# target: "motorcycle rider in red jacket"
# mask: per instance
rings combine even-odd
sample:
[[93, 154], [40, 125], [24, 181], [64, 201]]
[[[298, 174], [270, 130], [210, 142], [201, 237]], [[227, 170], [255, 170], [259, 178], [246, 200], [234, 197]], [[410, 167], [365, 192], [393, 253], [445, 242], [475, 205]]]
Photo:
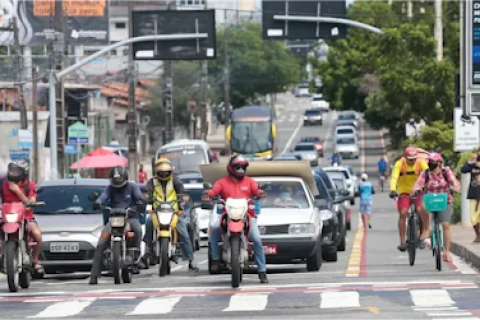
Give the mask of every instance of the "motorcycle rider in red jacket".
[[[250, 199], [254, 197], [266, 198], [266, 194], [259, 188], [256, 181], [246, 176], [246, 170], [249, 164], [247, 160], [242, 155], [235, 155], [230, 158], [227, 167], [228, 175], [217, 181], [209, 191], [203, 197], [203, 201], [210, 201], [211, 198], [215, 198], [219, 196], [224, 200], [231, 198], [239, 198]], [[249, 238], [253, 243], [255, 261], [258, 267], [259, 278], [261, 283], [268, 283], [266, 272], [266, 261], [265, 254], [256, 219], [257, 218], [253, 211], [249, 209], [248, 214], [250, 215]], [[220, 267], [221, 251], [219, 244], [222, 238], [220, 226], [220, 219], [217, 219], [212, 226], [211, 240], [212, 270], [219, 272]]]

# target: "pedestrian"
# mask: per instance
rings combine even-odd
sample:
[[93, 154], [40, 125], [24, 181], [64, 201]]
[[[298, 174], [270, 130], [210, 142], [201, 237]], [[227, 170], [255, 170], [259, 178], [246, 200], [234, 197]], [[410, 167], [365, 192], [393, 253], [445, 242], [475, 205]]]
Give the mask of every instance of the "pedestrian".
[[474, 228], [475, 234], [475, 239], [472, 243], [480, 243], [480, 152], [475, 152], [471, 157], [468, 162], [465, 163], [461, 169], [461, 173], [465, 174], [467, 173], [471, 173], [471, 177], [468, 191], [467, 195], [467, 199], [470, 200], [470, 214], [471, 222]]
[[364, 228], [366, 229], [367, 225], [371, 230], [372, 226], [370, 222], [373, 207], [373, 201], [372, 197], [375, 192], [374, 188], [371, 182], [368, 181], [368, 176], [365, 172], [361, 176], [361, 182], [359, 186], [358, 193], [357, 193], [360, 197], [360, 211]]
[[143, 164], [140, 164], [139, 168], [138, 177], [138, 182], [141, 183], [146, 183], [147, 179], [148, 181], [148, 176], [146, 172], [144, 169]]

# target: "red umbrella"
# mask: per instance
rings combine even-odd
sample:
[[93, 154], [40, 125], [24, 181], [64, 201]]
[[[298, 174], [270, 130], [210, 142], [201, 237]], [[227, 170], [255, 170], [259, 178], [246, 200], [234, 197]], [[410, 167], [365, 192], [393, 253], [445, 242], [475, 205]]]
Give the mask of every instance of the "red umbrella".
[[71, 165], [69, 169], [76, 170], [81, 169], [104, 168], [109, 168], [117, 166], [125, 167], [128, 163], [127, 159], [119, 156], [114, 153], [109, 151], [102, 148], [99, 148], [90, 152], [84, 157], [77, 162]]

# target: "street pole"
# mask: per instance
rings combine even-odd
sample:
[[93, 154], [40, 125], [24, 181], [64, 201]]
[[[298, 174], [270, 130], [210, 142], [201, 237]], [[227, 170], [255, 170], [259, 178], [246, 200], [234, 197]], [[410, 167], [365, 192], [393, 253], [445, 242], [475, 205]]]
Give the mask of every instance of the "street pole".
[[[59, 178], [64, 178], [65, 174], [65, 155], [64, 151], [65, 139], [65, 121], [64, 110], [65, 106], [64, 99], [64, 83], [63, 79], [58, 79], [56, 91], [56, 125], [50, 128], [50, 135], [53, 130], [57, 130], [57, 141], [55, 142], [57, 145], [57, 153], [56, 155], [58, 164], [57, 171], [58, 169]], [[64, 27], [64, 23], [63, 0], [56, 0], [55, 5], [55, 30], [58, 36], [56, 44], [54, 48], [54, 54], [56, 63], [55, 68], [57, 72], [64, 69], [64, 48], [65, 44]]]
[[39, 179], [39, 160], [38, 137], [38, 115], [37, 110], [38, 112], [37, 97], [37, 67], [32, 65], [32, 109], [32, 115], [33, 129], [32, 127], [33, 135], [33, 171], [32, 180], [37, 183]]
[[[129, 152], [128, 156], [129, 160], [129, 177], [135, 181], [138, 181], [138, 164], [137, 141], [138, 132], [137, 123], [137, 116], [135, 90], [136, 80], [134, 59], [133, 44], [129, 44], [129, 61], [128, 65], [129, 85], [129, 101], [128, 124], [129, 131], [128, 146]], [[128, 7], [128, 13], [129, 33], [130, 37], [133, 37], [133, 12], [134, 2], [129, 0]]]
[[[224, 105], [225, 121], [224, 119], [225, 127], [225, 131], [230, 124], [230, 80], [230, 64], [229, 60], [230, 60], [228, 52], [228, 26], [226, 26], [224, 33], [224, 42], [223, 46], [224, 60]], [[230, 148], [229, 141], [225, 140], [225, 153], [226, 155], [230, 154]], [[225, 21], [227, 21], [227, 10], [225, 10]]]
[[[208, 103], [208, 64], [207, 60], [203, 60], [201, 70], [201, 87], [202, 99], [201, 108], [202, 106], [201, 113], [201, 117], [202, 115], [201, 122], [202, 134], [201, 139], [206, 141], [208, 133], [207, 115]], [[207, 10], [207, 1], [204, 1], [204, 9]]]
[[[173, 93], [174, 95], [173, 70], [174, 66], [173, 61], [169, 60], [164, 62], [164, 89], [163, 93], [165, 110], [166, 112], [165, 124], [166, 130], [166, 143], [171, 142], [174, 138], [174, 100]], [[168, 10], [172, 10], [174, 7], [174, 3], [172, 0], [168, 0], [167, 6]]]
[[23, 77], [24, 73], [23, 55], [22, 48], [19, 42], [19, 31], [16, 17], [13, 21], [14, 41], [15, 53], [16, 77], [17, 81], [19, 82], [18, 87], [18, 93], [17, 106], [20, 112], [20, 121], [21, 129], [26, 130], [28, 127], [27, 112], [24, 97], [24, 90]]
[[442, 18], [443, 20], [442, 0], [435, 0], [434, 6], [435, 22], [434, 29], [435, 27], [435, 36], [437, 47], [437, 60], [439, 61], [443, 60], [443, 23]]

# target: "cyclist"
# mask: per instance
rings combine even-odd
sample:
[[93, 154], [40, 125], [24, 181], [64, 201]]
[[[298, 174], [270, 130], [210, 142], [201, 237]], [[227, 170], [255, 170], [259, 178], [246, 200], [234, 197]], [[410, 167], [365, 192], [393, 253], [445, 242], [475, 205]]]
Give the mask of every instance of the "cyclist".
[[330, 157], [330, 161], [332, 166], [339, 165], [341, 164], [341, 159], [342, 161], [341, 157], [338, 152], [334, 152], [331, 158]]
[[[399, 214], [398, 226], [400, 239], [400, 244], [397, 248], [402, 252], [407, 251], [406, 240], [406, 222], [408, 210], [412, 203], [412, 200], [408, 198], [417, 179], [421, 172], [428, 169], [428, 164], [422, 159], [418, 159], [418, 150], [414, 147], [407, 147], [404, 152], [404, 156], [395, 163], [392, 173], [390, 189], [390, 196], [392, 199], [398, 197], [399, 194], [407, 197], [398, 198], [397, 207]], [[414, 201], [416, 211], [419, 215], [421, 222], [422, 228], [419, 239], [419, 249], [425, 249], [425, 238], [427, 238], [429, 234], [429, 216], [421, 200], [421, 196], [417, 196], [420, 197]]]
[[384, 185], [384, 181], [382, 181], [382, 177], [386, 178], [385, 179], [385, 181], [388, 177], [388, 163], [387, 158], [388, 157], [384, 156], [383, 157], [382, 156], [377, 164], [379, 172], [378, 182], [379, 184], [379, 189], [380, 187], [383, 192]]
[[449, 167], [443, 167], [443, 160], [440, 154], [436, 153], [430, 153], [428, 161], [429, 169], [420, 174], [412, 190], [412, 194], [419, 194], [423, 188], [425, 194], [430, 193], [448, 193], [448, 205], [446, 211], [440, 213], [438, 217], [439, 221], [442, 225], [445, 250], [444, 255], [444, 260], [451, 263], [450, 248], [451, 236], [450, 223], [453, 210], [453, 197], [451, 191], [451, 187], [455, 192], [460, 192], [460, 184]]

